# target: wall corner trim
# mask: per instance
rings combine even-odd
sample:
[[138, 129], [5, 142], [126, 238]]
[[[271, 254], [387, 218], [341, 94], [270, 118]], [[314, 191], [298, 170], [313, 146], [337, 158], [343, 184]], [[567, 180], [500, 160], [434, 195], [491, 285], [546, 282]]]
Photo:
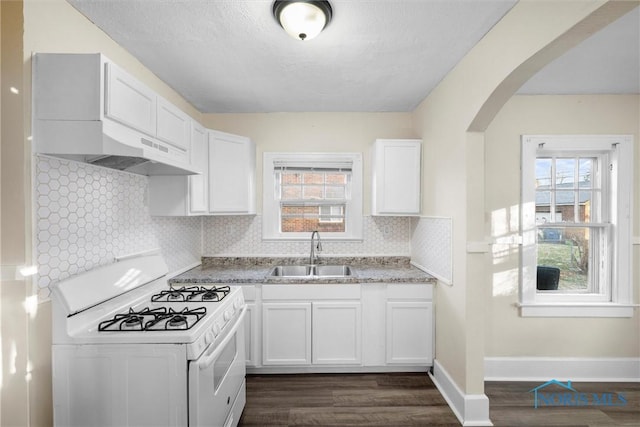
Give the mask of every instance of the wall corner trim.
[[493, 425], [489, 418], [489, 398], [484, 394], [464, 394], [449, 374], [437, 360], [434, 360], [434, 367], [433, 374], [429, 373], [432, 380], [460, 422], [464, 426], [491, 426]]
[[551, 379], [562, 381], [570, 380], [576, 382], [640, 382], [640, 357], [598, 358], [552, 357], [485, 357], [485, 381], [547, 381]]

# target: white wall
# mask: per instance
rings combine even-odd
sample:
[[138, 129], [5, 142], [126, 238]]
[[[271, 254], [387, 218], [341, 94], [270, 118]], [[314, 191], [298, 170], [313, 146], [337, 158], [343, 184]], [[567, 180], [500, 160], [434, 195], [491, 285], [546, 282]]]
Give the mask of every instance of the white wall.
[[[509, 100], [496, 116], [485, 132], [485, 186], [485, 214], [488, 219], [487, 234], [495, 238], [507, 238], [518, 233], [518, 206], [520, 195], [520, 134], [633, 134], [635, 142], [635, 191], [634, 228], [636, 237], [640, 230], [640, 95], [599, 96], [516, 96]], [[577, 357], [640, 357], [640, 323], [637, 309], [633, 318], [561, 318], [521, 318], [515, 305], [518, 299], [518, 245], [494, 245], [485, 293], [486, 321], [486, 357], [514, 356]], [[635, 244], [633, 258], [635, 303], [638, 303], [640, 292], [640, 247]]]

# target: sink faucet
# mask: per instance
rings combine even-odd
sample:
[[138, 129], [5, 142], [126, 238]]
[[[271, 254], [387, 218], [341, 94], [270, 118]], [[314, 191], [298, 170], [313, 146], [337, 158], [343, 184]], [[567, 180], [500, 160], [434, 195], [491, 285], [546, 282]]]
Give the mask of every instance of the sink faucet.
[[[317, 257], [316, 251], [321, 253], [322, 249], [322, 245], [321, 244], [319, 232], [316, 230], [312, 232], [311, 237], [310, 261], [311, 266], [312, 265], [314, 264]], [[317, 237], [317, 243], [314, 248], [314, 238]]]

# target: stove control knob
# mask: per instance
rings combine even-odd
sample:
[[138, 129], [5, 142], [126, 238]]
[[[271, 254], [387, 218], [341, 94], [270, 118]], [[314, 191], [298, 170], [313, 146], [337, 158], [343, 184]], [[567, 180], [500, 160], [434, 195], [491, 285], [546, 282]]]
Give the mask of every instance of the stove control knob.
[[229, 321], [231, 319], [232, 315], [233, 314], [229, 311], [231, 310], [226, 310], [224, 313], [223, 317], [225, 321]]
[[205, 336], [205, 341], [206, 345], [208, 345], [212, 343], [214, 341], [215, 337], [216, 334], [212, 331], [211, 330], [207, 332]]
[[216, 322], [213, 327], [213, 333], [214, 337], [217, 337], [219, 334], [221, 330], [220, 324], [217, 322]]

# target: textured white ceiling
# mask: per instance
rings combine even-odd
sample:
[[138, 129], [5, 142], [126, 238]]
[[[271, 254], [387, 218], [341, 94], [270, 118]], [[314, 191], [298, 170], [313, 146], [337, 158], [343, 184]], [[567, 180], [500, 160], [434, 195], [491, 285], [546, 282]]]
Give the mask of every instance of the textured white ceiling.
[[[291, 39], [271, 16], [272, 0], [68, 0], [82, 13], [204, 113], [253, 112], [273, 112], [412, 111], [435, 86], [505, 13], [515, 4], [516, 0], [331, 0], [334, 16], [329, 26], [315, 39], [304, 42]], [[585, 61], [561, 58], [525, 85], [526, 93], [551, 93], [560, 88], [560, 92], [583, 93], [599, 86], [598, 92], [637, 93], [640, 72], [638, 46], [638, 15], [624, 20], [624, 29], [611, 31], [612, 35], [591, 44], [587, 52], [577, 55]], [[618, 52], [616, 64], [599, 67], [599, 74], [589, 73], [583, 83], [575, 78], [574, 65], [591, 70], [602, 52]], [[628, 70], [625, 78], [620, 77], [620, 66]], [[617, 90], [609, 89], [612, 80], [616, 82]]]

